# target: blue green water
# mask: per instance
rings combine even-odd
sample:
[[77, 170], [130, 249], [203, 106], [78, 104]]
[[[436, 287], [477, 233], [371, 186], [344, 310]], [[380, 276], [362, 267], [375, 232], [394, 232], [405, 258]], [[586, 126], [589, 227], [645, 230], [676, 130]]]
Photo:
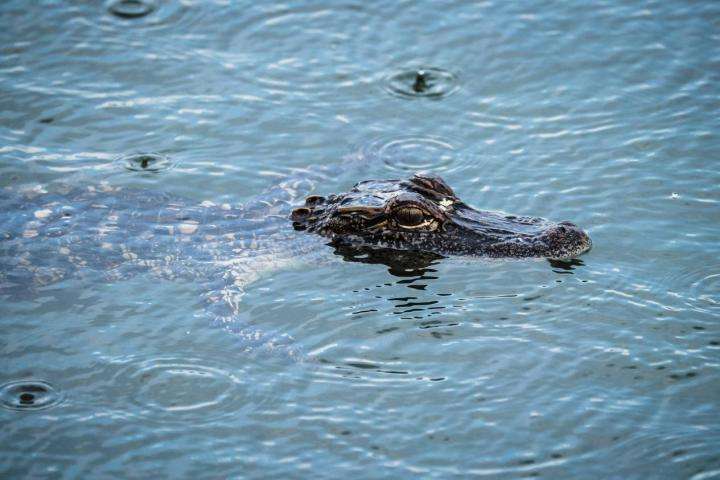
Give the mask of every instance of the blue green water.
[[[98, 183], [167, 192], [200, 202], [243, 204], [284, 178], [341, 164], [349, 165], [313, 184], [316, 194], [341, 192], [364, 178], [399, 178], [421, 168], [440, 173], [465, 201], [478, 207], [576, 222], [590, 233], [595, 248], [574, 265], [557, 266], [544, 261], [486, 261], [452, 257], [400, 276], [383, 265], [345, 261], [329, 247], [309, 258], [263, 270], [246, 289], [240, 310], [256, 326], [287, 333], [311, 361], [248, 355], [227, 332], [207, 323], [194, 281], [162, 282], [148, 274], [120, 282], [100, 282], [74, 277], [0, 300], [0, 379], [9, 408], [0, 408], [0, 478], [570, 478], [720, 478], [720, 3], [671, 1], [625, 2], [298, 2], [156, 1], [145, 16], [112, 14], [113, 2], [7, 1], [0, 3], [0, 187]], [[153, 152], [168, 159], [157, 174], [127, 170], [126, 155]], [[43, 408], [22, 408], [18, 384], [57, 392]], [[431, 95], [414, 95], [410, 83], [416, 70], [438, 71]]]

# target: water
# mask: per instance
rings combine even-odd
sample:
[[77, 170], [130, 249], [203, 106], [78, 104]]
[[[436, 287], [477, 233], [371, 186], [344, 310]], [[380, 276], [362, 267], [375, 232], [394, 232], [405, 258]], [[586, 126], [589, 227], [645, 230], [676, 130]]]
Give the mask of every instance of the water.
[[244, 353], [230, 334], [207, 323], [195, 281], [159, 282], [149, 274], [113, 284], [75, 276], [2, 301], [0, 477], [6, 478], [228, 478], [468, 478], [720, 478], [720, 241], [720, 168], [720, 5], [716, 2], [651, 1], [647, 2], [306, 2], [257, 4], [216, 1], [43, 2], [4, 1], [0, 7], [0, 108], [0, 185], [96, 182], [168, 192], [197, 201], [243, 203], [288, 176], [350, 162], [315, 185], [315, 194], [339, 192], [364, 178], [394, 178], [421, 167], [439, 172], [465, 201], [482, 208], [573, 221], [589, 230], [595, 249], [573, 264], [443, 259], [406, 272], [323, 248], [311, 259], [264, 272], [246, 288], [240, 310], [255, 325], [289, 334], [312, 361], [298, 362]]

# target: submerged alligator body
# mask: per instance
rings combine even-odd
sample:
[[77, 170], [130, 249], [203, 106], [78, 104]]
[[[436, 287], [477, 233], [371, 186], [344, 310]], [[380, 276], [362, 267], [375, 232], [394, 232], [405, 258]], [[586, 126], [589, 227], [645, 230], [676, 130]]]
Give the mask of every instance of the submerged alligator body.
[[242, 207], [210, 202], [194, 202], [162, 193], [111, 186], [106, 184], [78, 187], [57, 184], [27, 188], [0, 189], [0, 298], [27, 298], [44, 286], [69, 278], [80, 278], [87, 284], [125, 280], [143, 272], [164, 279], [188, 280], [201, 289], [204, 308], [197, 314], [206, 315], [213, 324], [231, 332], [239, 338], [241, 349], [254, 352], [277, 351], [294, 356], [299, 355], [288, 335], [255, 327], [243, 314], [239, 306], [246, 285], [258, 278], [259, 274], [291, 264], [293, 260], [322, 246], [318, 239], [300, 238], [290, 225], [288, 213], [299, 192], [306, 192], [314, 185], [311, 178], [284, 181]]
[[[273, 270], [318, 250], [329, 241], [346, 260], [354, 257], [348, 248], [376, 251], [384, 258], [398, 257], [405, 263], [414, 252], [421, 256], [466, 255], [501, 257], [530, 257], [569, 258], [590, 249], [590, 238], [574, 224], [475, 210], [462, 202], [441, 178], [427, 174], [418, 174], [407, 180], [364, 181], [343, 195], [306, 197], [305, 206], [291, 210], [300, 192], [312, 190], [313, 182], [306, 178], [285, 181], [241, 208], [209, 202], [193, 203], [167, 195], [107, 185], [0, 190], [0, 296], [26, 295], [36, 288], [73, 276], [93, 281], [118, 281], [144, 271], [166, 279], [187, 279], [202, 286], [206, 314], [216, 324], [240, 337], [244, 350], [280, 350], [292, 356], [298, 355], [289, 336], [252, 327], [252, 323], [243, 319], [239, 305], [244, 287], [264, 271]], [[319, 234], [310, 236], [298, 230]]]

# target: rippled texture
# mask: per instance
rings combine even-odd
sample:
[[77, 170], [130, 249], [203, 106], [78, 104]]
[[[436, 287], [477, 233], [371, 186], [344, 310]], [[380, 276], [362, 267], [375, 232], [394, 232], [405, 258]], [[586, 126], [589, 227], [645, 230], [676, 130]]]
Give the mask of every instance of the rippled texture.
[[[18, 382], [41, 382], [62, 398], [41, 410], [1, 408], [1, 478], [224, 478], [468, 478], [717, 478], [720, 474], [720, 326], [719, 196], [720, 174], [720, 5], [716, 2], [651, 1], [647, 2], [291, 2], [157, 1], [141, 16], [135, 2], [8, 1], [0, 3], [0, 105], [0, 186], [100, 183], [166, 192], [200, 202], [243, 204], [289, 175], [314, 175], [314, 194], [343, 191], [360, 179], [399, 177], [419, 167], [438, 171], [464, 199], [480, 208], [573, 221], [590, 231], [595, 248], [575, 263], [433, 259], [387, 267], [371, 256], [324, 248], [288, 267], [263, 271], [245, 290], [240, 311], [256, 326], [290, 335], [308, 361], [248, 355], [228, 332], [207, 323], [195, 281], [160, 282], [147, 274], [112, 283], [78, 275], [1, 300], [3, 405], [20, 405], [24, 391], [7, 390]], [[390, 94], [397, 82], [414, 92], [404, 73], [436, 68], [453, 76], [452, 95], [424, 97]], [[138, 154], [156, 155], [171, 167], [148, 175], [131, 160]], [[129, 15], [111, 13], [117, 3], [133, 4]]]

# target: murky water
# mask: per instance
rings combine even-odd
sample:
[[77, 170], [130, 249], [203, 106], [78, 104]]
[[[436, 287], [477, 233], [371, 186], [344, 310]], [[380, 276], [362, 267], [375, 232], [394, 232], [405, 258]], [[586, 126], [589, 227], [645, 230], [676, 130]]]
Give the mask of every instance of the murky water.
[[257, 278], [246, 286], [240, 309], [245, 322], [290, 336], [308, 361], [248, 353], [231, 333], [206, 321], [199, 280], [159, 281], [148, 272], [117, 283], [82, 274], [1, 298], [0, 477], [5, 478], [468, 478], [720, 478], [720, 138], [720, 4], [710, 1], [588, 2], [291, 2], [159, 1], [71, 2], [49, 1], [0, 3], [0, 183], [2, 187], [100, 184], [167, 192], [197, 202], [243, 204], [289, 175], [309, 175], [316, 194], [339, 192], [365, 178], [395, 178], [420, 168], [438, 171], [465, 201], [482, 208], [573, 221], [590, 231], [595, 249], [571, 265], [536, 261], [433, 260], [406, 270], [322, 246], [290, 263], [259, 261]]

